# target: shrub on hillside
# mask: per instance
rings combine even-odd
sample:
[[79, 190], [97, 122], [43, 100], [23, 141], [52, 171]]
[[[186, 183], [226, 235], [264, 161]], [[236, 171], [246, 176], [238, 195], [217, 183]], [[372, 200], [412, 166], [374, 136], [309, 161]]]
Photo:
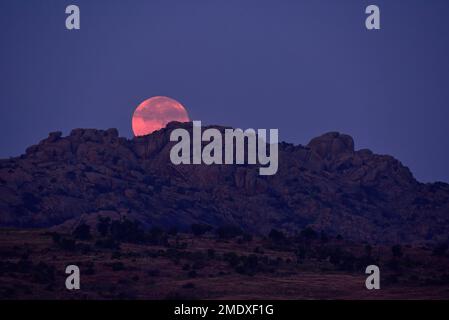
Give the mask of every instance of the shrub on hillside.
[[283, 232], [275, 229], [272, 229], [269, 234], [268, 236], [270, 240], [277, 243], [285, 241], [286, 237]]
[[90, 226], [86, 225], [88, 224], [83, 223], [83, 224], [78, 225], [72, 233], [75, 239], [82, 240], [87, 240], [91, 239]]
[[399, 258], [403, 256], [403, 252], [402, 247], [401, 245], [393, 245], [391, 248], [391, 249], [393, 256], [394, 257]]
[[231, 225], [226, 225], [228, 226], [222, 226], [218, 228], [217, 228], [216, 232], [218, 237], [222, 239], [230, 239], [234, 238], [243, 234], [242, 230], [239, 227]]
[[210, 225], [202, 224], [193, 224], [191, 225], [191, 229], [192, 233], [196, 236], [200, 236], [203, 235], [207, 232], [208, 232], [213, 229], [212, 228]]

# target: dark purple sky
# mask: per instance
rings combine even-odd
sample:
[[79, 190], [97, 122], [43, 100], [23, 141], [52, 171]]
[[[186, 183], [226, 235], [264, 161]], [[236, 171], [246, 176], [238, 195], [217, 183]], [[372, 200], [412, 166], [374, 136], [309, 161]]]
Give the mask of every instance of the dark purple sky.
[[[378, 153], [392, 154], [409, 167], [420, 181], [449, 180], [449, 0], [371, 1], [264, 0], [215, 1], [181, 0], [177, 1], [49, 0], [0, 0], [0, 6], [0, 157], [18, 156], [29, 146], [46, 137], [49, 131], [62, 130], [66, 135], [72, 128], [83, 127], [104, 128], [117, 127], [122, 135], [131, 137], [131, 117], [135, 107], [143, 100], [155, 95], [166, 95], [178, 100], [186, 106], [192, 118], [210, 124], [220, 124], [243, 128], [279, 128], [281, 139], [289, 142], [305, 144], [312, 138], [327, 131], [339, 131], [353, 135], [357, 148], [369, 148]], [[369, 4], [380, 5], [382, 31], [367, 31], [364, 25], [365, 7]], [[65, 30], [65, 6], [76, 3], [81, 8], [81, 31]]]

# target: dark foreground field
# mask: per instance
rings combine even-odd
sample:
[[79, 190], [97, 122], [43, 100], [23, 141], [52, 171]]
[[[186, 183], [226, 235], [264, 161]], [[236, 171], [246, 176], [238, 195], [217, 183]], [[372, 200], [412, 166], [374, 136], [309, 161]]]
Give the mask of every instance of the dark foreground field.
[[[449, 257], [446, 246], [442, 245], [433, 247], [373, 246], [352, 243], [340, 238], [329, 238], [309, 231], [290, 239], [274, 230], [268, 238], [256, 238], [246, 235], [217, 235], [198, 226], [193, 234], [166, 233], [156, 229], [144, 237], [109, 236], [105, 230], [102, 235], [90, 235], [89, 230], [78, 229], [74, 234], [66, 235], [44, 230], [0, 230], [0, 299], [6, 299], [422, 299], [449, 299]], [[81, 290], [71, 292], [65, 288], [65, 267], [71, 264], [79, 265], [81, 273]], [[370, 264], [379, 264], [381, 272], [381, 290], [367, 290], [365, 286], [365, 267]]]

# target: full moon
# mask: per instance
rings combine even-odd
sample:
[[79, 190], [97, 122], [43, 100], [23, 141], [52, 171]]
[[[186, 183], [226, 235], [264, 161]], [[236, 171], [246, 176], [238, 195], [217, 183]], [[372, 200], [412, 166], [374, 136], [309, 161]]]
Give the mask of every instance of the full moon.
[[166, 126], [170, 121], [189, 122], [190, 120], [187, 112], [183, 105], [177, 101], [168, 97], [162, 96], [155, 96], [144, 101], [138, 106], [134, 112], [132, 119], [132, 129], [135, 136], [140, 136], [147, 135]]

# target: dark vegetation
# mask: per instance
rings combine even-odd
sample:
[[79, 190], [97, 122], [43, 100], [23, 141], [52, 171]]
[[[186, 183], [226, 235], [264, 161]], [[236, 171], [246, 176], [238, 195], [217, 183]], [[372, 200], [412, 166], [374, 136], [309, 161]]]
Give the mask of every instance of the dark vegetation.
[[[133, 298], [134, 294], [125, 289], [130, 286], [130, 282], [138, 284], [142, 281], [155, 284], [166, 279], [178, 279], [188, 281], [179, 285], [178, 290], [167, 292], [165, 299], [179, 295], [185, 298], [196, 298], [202, 286], [198, 284], [204, 279], [228, 277], [232, 275], [249, 278], [261, 276], [278, 277], [308, 273], [326, 274], [330, 273], [365, 276], [365, 268], [372, 264], [378, 265], [382, 271], [382, 286], [412, 285], [425, 286], [449, 286], [449, 271], [443, 267], [449, 265], [448, 242], [431, 247], [414, 248], [410, 246], [394, 245], [389, 247], [355, 243], [345, 240], [340, 236], [333, 236], [307, 228], [296, 234], [288, 235], [274, 228], [264, 237], [254, 237], [231, 225], [218, 228], [197, 224], [192, 225], [190, 233], [180, 233], [173, 229], [167, 230], [156, 228], [145, 229], [137, 222], [126, 219], [116, 220], [100, 217], [94, 226], [81, 223], [69, 234], [45, 231], [44, 236], [51, 239], [51, 246], [35, 250], [27, 246], [7, 249], [0, 247], [0, 277], [22, 278], [31, 283], [43, 286], [46, 292], [54, 292], [55, 288], [60, 287], [65, 275], [61, 266], [57, 267], [54, 262], [58, 256], [79, 257], [80, 261], [69, 261], [80, 266], [83, 276], [94, 277], [108, 272], [127, 279], [117, 285], [122, 291], [112, 287], [104, 289], [102, 297], [123, 298]], [[10, 298], [22, 295], [33, 295], [33, 285], [25, 285], [20, 290], [12, 286], [6, 286], [0, 290], [0, 297]], [[103, 257], [94, 260], [90, 257]], [[91, 290], [97, 290], [94, 285]]]
[[[94, 248], [99, 249], [109, 249], [114, 251], [113, 258], [120, 259], [120, 245], [126, 243], [166, 246], [166, 250], [154, 251], [148, 254], [153, 258], [166, 257], [178, 265], [183, 259], [191, 262], [183, 265], [182, 269], [190, 279], [197, 277], [199, 271], [212, 260], [220, 260], [225, 262], [237, 273], [250, 276], [259, 273], [275, 273], [280, 264], [305, 265], [312, 262], [316, 265], [320, 265], [323, 270], [332, 270], [344, 272], [362, 272], [369, 264], [382, 265], [394, 273], [390, 280], [394, 282], [399, 278], [405, 277], [404, 271], [407, 266], [421, 264], [408, 256], [404, 256], [404, 248], [400, 245], [392, 245], [389, 259], [382, 258], [380, 253], [375, 254], [372, 245], [364, 245], [363, 249], [356, 253], [348, 247], [348, 243], [343, 241], [341, 235], [333, 238], [323, 232], [318, 233], [311, 228], [306, 228], [294, 236], [289, 236], [273, 228], [262, 242], [264, 248], [256, 247], [253, 254], [241, 255], [232, 251], [219, 255], [211, 248], [204, 252], [198, 251], [193, 254], [186, 251], [188, 244], [179, 240], [177, 231], [155, 228], [145, 231], [138, 222], [125, 219], [113, 221], [109, 218], [99, 217], [96, 227], [97, 235], [93, 236], [88, 225], [80, 224], [73, 232], [71, 236], [51, 233], [53, 240], [62, 250], [71, 251], [81, 250], [88, 251], [90, 246], [79, 242], [94, 239]], [[253, 242], [253, 237], [243, 232], [237, 227], [230, 225], [220, 227], [215, 229], [208, 225], [202, 224], [193, 224], [190, 231], [194, 237], [206, 237], [220, 241], [233, 241], [237, 244], [242, 245]], [[442, 257], [447, 256], [448, 243], [440, 243], [432, 249], [432, 255]], [[275, 259], [263, 254], [267, 249], [279, 252], [291, 253], [291, 257], [287, 259], [277, 258]], [[120, 271], [126, 269], [121, 263], [117, 262], [111, 265], [113, 271]], [[155, 270], [148, 272], [155, 274]]]
[[[404, 248], [400, 245], [391, 245], [390, 252], [387, 256], [370, 245], [357, 245], [344, 241], [341, 236], [332, 237], [323, 232], [319, 233], [308, 227], [295, 235], [287, 235], [273, 228], [262, 241], [262, 247], [258, 246], [251, 253], [243, 255], [233, 251], [218, 254], [212, 247], [204, 251], [188, 252], [188, 242], [180, 240], [179, 234], [175, 229], [165, 230], [158, 228], [144, 230], [138, 222], [125, 219], [113, 221], [109, 218], [100, 217], [97, 222], [95, 236], [90, 232], [90, 227], [85, 224], [80, 224], [73, 232], [71, 236], [52, 233], [53, 240], [61, 249], [66, 251], [89, 250], [89, 245], [79, 242], [93, 240], [95, 250], [109, 249], [113, 251], [112, 258], [119, 260], [124, 257], [120, 253], [121, 244], [126, 243], [163, 246], [166, 250], [154, 250], [146, 253], [153, 258], [165, 257], [175, 264], [179, 264], [183, 261], [182, 269], [188, 278], [194, 278], [198, 277], [202, 269], [213, 261], [223, 261], [236, 273], [249, 276], [253, 276], [259, 273], [276, 273], [280, 266], [291, 266], [308, 267], [312, 264], [314, 268], [318, 267], [322, 271], [333, 271], [355, 273], [364, 272], [365, 267], [372, 264], [381, 266], [391, 274], [386, 278], [387, 282], [395, 283], [401, 279], [408, 279], [405, 271], [408, 267], [421, 265], [421, 261], [414, 260], [408, 255], [404, 255]], [[215, 228], [205, 224], [192, 224], [190, 233], [197, 238], [205, 237], [220, 242], [234, 242], [238, 245], [250, 244], [253, 240], [253, 236], [245, 233], [236, 226], [228, 225]], [[432, 255], [440, 257], [448, 257], [448, 243], [440, 243], [432, 249]], [[274, 257], [264, 254], [268, 250], [290, 254], [289, 258]], [[109, 265], [114, 271], [121, 271], [127, 269], [120, 261]], [[446, 283], [446, 276], [429, 281], [435, 283]], [[159, 276], [158, 270], [151, 270], [147, 273], [153, 277]], [[354, 250], [354, 246], [362, 249]]]

